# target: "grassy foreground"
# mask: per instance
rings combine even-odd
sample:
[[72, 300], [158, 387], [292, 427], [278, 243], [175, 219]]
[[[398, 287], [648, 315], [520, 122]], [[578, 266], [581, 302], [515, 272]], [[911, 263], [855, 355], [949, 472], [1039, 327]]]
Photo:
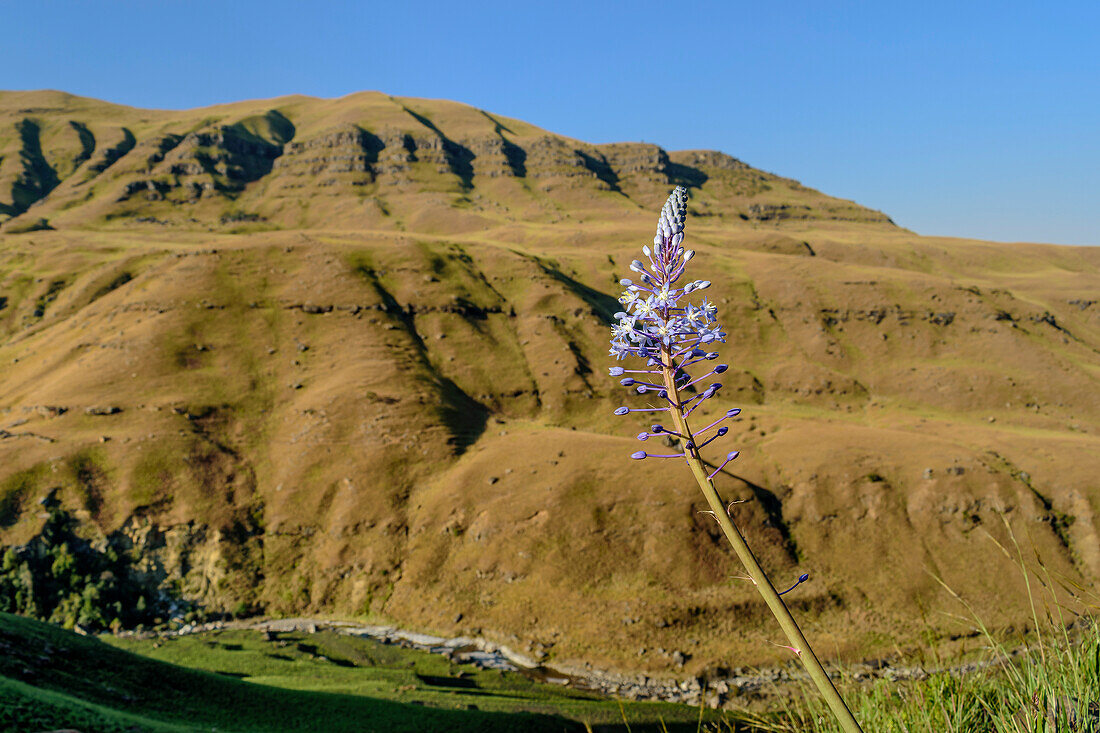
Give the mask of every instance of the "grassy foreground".
[[[772, 701], [783, 708], [762, 716], [747, 711], [722, 714], [674, 705], [609, 701], [575, 690], [531, 682], [523, 677], [454, 664], [439, 656], [332, 633], [281, 633], [271, 642], [254, 630], [230, 630], [172, 638], [87, 638], [21, 617], [0, 613], [0, 733], [70, 728], [82, 731], [306, 731], [664, 731], [756, 731], [771, 733], [833, 733], [836, 723], [814, 695], [780, 694]], [[923, 680], [879, 680], [869, 686], [847, 678], [842, 690], [864, 728], [889, 733], [1100, 733], [1100, 630], [1093, 624], [1076, 633], [1038, 636], [1024, 653], [1015, 653], [990, 635], [989, 663], [963, 673], [936, 673]]]
[[[995, 631], [977, 614], [969, 601], [940, 580], [946, 591], [967, 610], [974, 635], [983, 643], [981, 657], [962, 664], [947, 662], [933, 647], [930, 667], [941, 670], [921, 679], [880, 679], [871, 685], [848, 684], [845, 699], [866, 730], [891, 733], [1100, 733], [1100, 628], [1096, 616], [1096, 595], [1055, 577], [1037, 554], [1034, 570], [1025, 563], [1023, 551], [1010, 530], [1010, 537], [1032, 612], [1031, 623], [1017, 634]], [[790, 700], [783, 710], [764, 716], [742, 715], [754, 728], [771, 733], [830, 733], [840, 730], [823, 701], [810, 693]], [[1007, 547], [1000, 546], [1006, 556], [1012, 557]]]
[[[1100, 731], [1100, 633], [1093, 627], [1079, 639], [1037, 645], [1015, 659], [1003, 655], [1007, 650], [999, 646], [993, 650], [1002, 659], [983, 669], [962, 673], [938, 673], [918, 681], [880, 680], [868, 687], [849, 686], [845, 696], [853, 712], [866, 730], [887, 733], [1095, 733]], [[781, 712], [766, 716], [749, 716], [757, 729], [771, 733], [832, 733], [839, 730], [827, 707], [814, 696], [806, 694]]]
[[518, 675], [483, 671], [450, 663], [441, 657], [334, 634], [283, 634], [273, 643], [254, 631], [228, 631], [168, 640], [111, 639], [110, 644], [17, 616], [0, 613], [0, 732], [73, 728], [83, 731], [316, 731], [570, 731], [624, 729], [624, 715], [632, 730], [676, 730], [697, 730], [699, 712], [683, 706], [609, 701], [552, 685], [534, 683]]

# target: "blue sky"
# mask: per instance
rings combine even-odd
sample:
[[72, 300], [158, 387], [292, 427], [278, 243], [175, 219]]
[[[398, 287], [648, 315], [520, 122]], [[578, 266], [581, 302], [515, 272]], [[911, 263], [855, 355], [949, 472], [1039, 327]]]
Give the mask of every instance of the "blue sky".
[[54, 88], [136, 106], [178, 108], [295, 93], [332, 97], [370, 88], [400, 95], [454, 99], [590, 142], [645, 140], [670, 149], [717, 148], [756, 166], [879, 209], [920, 234], [1100, 245], [1100, 2], [922, 2], [593, 2], [332, 2], [328, 3], [89, 0], [0, 1], [0, 24], [7, 30], [0, 52], [0, 89]]

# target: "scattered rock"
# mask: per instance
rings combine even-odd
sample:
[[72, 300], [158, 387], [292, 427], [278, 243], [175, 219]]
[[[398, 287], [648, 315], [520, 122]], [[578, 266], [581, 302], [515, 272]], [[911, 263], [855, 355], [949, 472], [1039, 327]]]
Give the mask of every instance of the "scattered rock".
[[85, 409], [86, 414], [90, 415], [103, 416], [119, 414], [124, 410], [120, 407], [116, 406], [93, 406]]

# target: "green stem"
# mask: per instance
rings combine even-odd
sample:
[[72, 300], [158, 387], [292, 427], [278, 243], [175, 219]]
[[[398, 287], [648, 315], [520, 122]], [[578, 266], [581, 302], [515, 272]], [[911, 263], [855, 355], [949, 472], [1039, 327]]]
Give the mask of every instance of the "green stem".
[[[830, 679], [789, 610], [755, 557], [744, 538], [734, 524], [706, 471], [696, 450], [687, 448], [686, 444], [694, 439], [680, 407], [681, 403], [672, 368], [664, 367], [663, 378], [671, 404], [669, 410], [689, 466], [714, 516], [757, 589], [780, 625], [796, 655], [801, 660], [813, 682], [828, 704], [845, 733], [863, 733], [861, 728]], [[671, 355], [667, 350], [662, 353], [662, 362], [672, 364]]]

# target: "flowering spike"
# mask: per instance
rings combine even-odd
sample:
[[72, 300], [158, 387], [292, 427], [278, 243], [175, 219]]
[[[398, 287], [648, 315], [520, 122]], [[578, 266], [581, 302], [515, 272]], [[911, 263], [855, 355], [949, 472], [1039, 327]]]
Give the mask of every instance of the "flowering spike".
[[[624, 310], [615, 315], [609, 354], [617, 359], [635, 357], [645, 360], [649, 371], [627, 370], [612, 366], [610, 376], [621, 377], [625, 372], [660, 375], [644, 383], [628, 377], [621, 380], [622, 385], [635, 388], [638, 393], [658, 392], [663, 403], [661, 407], [616, 408], [617, 416], [633, 412], [668, 412], [673, 431], [655, 423], [649, 432], [638, 433], [639, 441], [662, 434], [677, 439], [683, 452], [658, 456], [641, 451], [632, 452], [631, 459], [660, 458], [682, 459], [689, 465], [711, 509], [705, 512], [715, 518], [788, 638], [789, 648], [801, 659], [846, 733], [863, 733], [821, 665], [789, 611], [729, 516], [733, 504], [725, 505], [714, 486], [713, 478], [739, 454], [732, 450], [713, 472], [706, 474], [699, 449], [729, 432], [729, 427], [719, 427], [712, 437], [699, 442], [702, 434], [741, 412], [733, 408], [702, 430], [692, 431], [687, 418], [723, 387], [716, 381], [686, 400], [681, 395], [691, 384], [728, 371], [729, 364], [718, 364], [708, 373], [694, 382], [685, 369], [693, 364], [719, 358], [713, 344], [725, 342], [727, 334], [717, 321], [717, 307], [704, 296], [696, 305], [688, 297], [711, 286], [710, 280], [692, 280], [678, 284], [695, 252], [684, 247], [688, 189], [677, 185], [662, 207], [651, 246], [642, 247], [649, 266], [636, 259], [629, 264], [630, 270], [639, 274], [640, 286], [625, 278], [619, 282], [626, 289], [618, 299]], [[809, 578], [804, 573], [792, 589]]]

